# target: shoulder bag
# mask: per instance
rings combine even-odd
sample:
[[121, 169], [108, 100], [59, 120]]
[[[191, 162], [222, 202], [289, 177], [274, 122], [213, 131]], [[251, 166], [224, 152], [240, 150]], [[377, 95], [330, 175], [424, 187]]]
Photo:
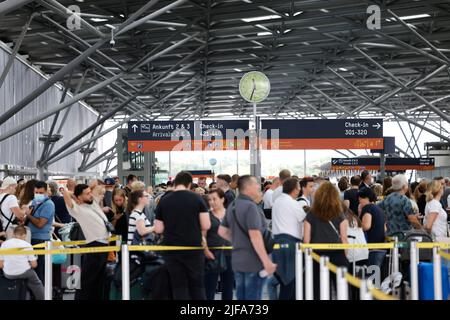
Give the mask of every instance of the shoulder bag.
[[[273, 250], [274, 242], [272, 234], [270, 230], [266, 228], [265, 228], [263, 232], [262, 233], [264, 245], [267, 253], [270, 254]], [[248, 234], [248, 230], [246, 231], [242, 226], [237, 218], [236, 213], [235, 202], [233, 202], [232, 209], [232, 213], [237, 225], [242, 232], [250, 239], [249, 235]]]

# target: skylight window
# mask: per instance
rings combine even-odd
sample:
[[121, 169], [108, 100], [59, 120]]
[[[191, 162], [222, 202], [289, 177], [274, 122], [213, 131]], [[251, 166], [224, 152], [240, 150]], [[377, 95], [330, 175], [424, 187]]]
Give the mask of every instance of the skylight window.
[[245, 18], [241, 19], [243, 21], [249, 23], [247, 22], [252, 22], [268, 20], [278, 19], [281, 18], [279, 15], [267, 15], [265, 16], [261, 16], [249, 18]]
[[104, 22], [108, 21], [108, 19], [98, 18], [91, 18], [90, 20], [94, 22]]
[[402, 20], [408, 20], [417, 19], [429, 17], [431, 16], [428, 14], [419, 14], [417, 15], [403, 16], [399, 18]]

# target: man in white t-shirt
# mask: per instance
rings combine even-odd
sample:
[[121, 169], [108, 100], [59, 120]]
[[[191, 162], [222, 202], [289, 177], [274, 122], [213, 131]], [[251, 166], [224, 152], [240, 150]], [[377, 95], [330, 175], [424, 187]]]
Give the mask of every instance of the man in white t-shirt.
[[[92, 190], [86, 184], [80, 184], [75, 187], [73, 194], [65, 189], [64, 194], [64, 200], [70, 215], [75, 218], [80, 225], [87, 242], [86, 247], [94, 247], [107, 246], [110, 234], [106, 226], [107, 218], [98, 204], [94, 200]], [[106, 298], [104, 290], [105, 288], [105, 282], [106, 268], [108, 253], [94, 253], [84, 254], [82, 262], [81, 289], [76, 291], [75, 300], [102, 300]]]
[[272, 209], [273, 203], [272, 199], [273, 197], [274, 190], [278, 188], [280, 185], [280, 180], [279, 178], [275, 178], [272, 183], [271, 187], [264, 193], [263, 199], [264, 205], [264, 209]]
[[272, 196], [272, 203], [275, 203], [276, 199], [283, 193], [282, 188], [284, 181], [290, 178], [291, 178], [291, 173], [289, 170], [285, 169], [284, 169], [279, 172], [279, 174], [280, 186], [275, 189]]
[[3, 181], [0, 190], [0, 217], [3, 229], [7, 235], [7, 239], [12, 237], [13, 224], [15, 226], [18, 221], [24, 221], [26, 216], [29, 211], [29, 208], [20, 209], [19, 205], [18, 200], [15, 195], [17, 185], [17, 181], [11, 177], [6, 177]]
[[25, 226], [17, 226], [13, 232], [13, 238], [6, 241], [1, 245], [1, 249], [13, 249], [24, 248], [24, 250], [30, 251], [30, 255], [8, 255], [0, 256], [0, 268], [3, 269], [4, 276], [8, 279], [12, 280], [21, 279], [26, 280], [27, 286], [33, 294], [36, 300], [44, 300], [44, 287], [36, 272], [33, 269], [37, 267], [37, 257], [32, 254], [33, 249], [30, 243], [25, 241], [27, 232]]
[[306, 214], [302, 208], [298, 201], [296, 201], [300, 191], [300, 186], [297, 178], [289, 178], [282, 184], [283, 192], [276, 200], [273, 205], [272, 212], [272, 226], [275, 242], [280, 244], [281, 248], [273, 253], [274, 262], [278, 265], [277, 272], [280, 282], [280, 291], [279, 300], [295, 300], [295, 247], [296, 243], [301, 242], [303, 238], [303, 224]]

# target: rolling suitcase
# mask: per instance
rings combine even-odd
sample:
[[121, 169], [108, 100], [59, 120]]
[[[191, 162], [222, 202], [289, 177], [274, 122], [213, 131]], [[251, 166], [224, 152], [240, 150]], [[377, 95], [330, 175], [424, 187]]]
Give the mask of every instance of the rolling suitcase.
[[[434, 288], [433, 267], [433, 263], [423, 262], [418, 263], [419, 288], [419, 300], [434, 300]], [[444, 265], [441, 266], [442, 284], [442, 294], [443, 300], [447, 300], [449, 290], [448, 267]]]
[[27, 289], [26, 285], [25, 280], [19, 280], [21, 279], [13, 280], [7, 279], [4, 275], [2, 271], [0, 271], [0, 300], [26, 300], [27, 296]]

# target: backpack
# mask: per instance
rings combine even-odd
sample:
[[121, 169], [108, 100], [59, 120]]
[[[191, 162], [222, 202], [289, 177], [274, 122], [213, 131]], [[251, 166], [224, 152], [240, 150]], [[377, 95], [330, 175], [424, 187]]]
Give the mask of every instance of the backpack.
[[[420, 243], [421, 242], [434, 242], [430, 234], [424, 230], [413, 229], [403, 233], [403, 241], [406, 242], [406, 246], [402, 247], [400, 251], [401, 257], [401, 261], [410, 261], [410, 244], [414, 239], [418, 239]], [[431, 261], [433, 257], [432, 249], [419, 249], [419, 261]]]

